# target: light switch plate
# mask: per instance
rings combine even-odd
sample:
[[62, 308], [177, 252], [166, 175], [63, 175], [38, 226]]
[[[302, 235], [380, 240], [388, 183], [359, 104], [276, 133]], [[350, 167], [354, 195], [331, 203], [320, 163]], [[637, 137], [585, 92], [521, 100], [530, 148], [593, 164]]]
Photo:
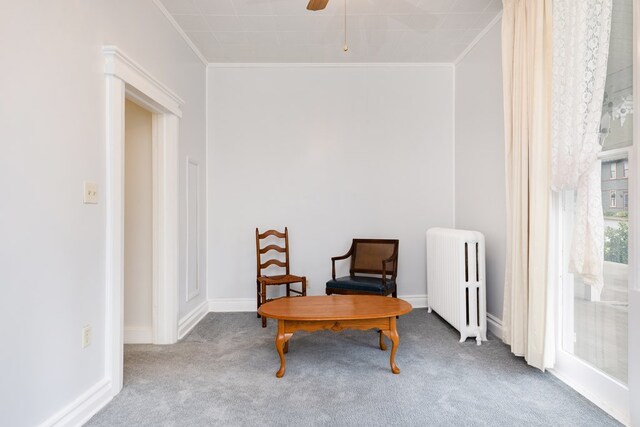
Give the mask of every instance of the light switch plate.
[[91, 344], [92, 332], [91, 325], [85, 325], [82, 329], [82, 347], [83, 349], [87, 347]]
[[97, 183], [84, 181], [83, 184], [83, 195], [84, 193], [83, 200], [84, 204], [98, 204], [98, 187]]

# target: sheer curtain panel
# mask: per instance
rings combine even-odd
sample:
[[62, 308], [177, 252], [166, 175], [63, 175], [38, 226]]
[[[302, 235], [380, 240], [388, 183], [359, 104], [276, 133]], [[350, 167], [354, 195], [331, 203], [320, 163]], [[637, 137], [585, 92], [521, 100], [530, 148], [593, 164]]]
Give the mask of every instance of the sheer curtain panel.
[[573, 237], [570, 250], [569, 271], [580, 276], [584, 282], [601, 290], [603, 285], [604, 221], [602, 207], [601, 178], [601, 167], [598, 155], [602, 148], [600, 144], [600, 125], [607, 70], [612, 9], [612, 0], [554, 0], [553, 21], [553, 76], [552, 151], [552, 185], [555, 190], [576, 190], [576, 201]]

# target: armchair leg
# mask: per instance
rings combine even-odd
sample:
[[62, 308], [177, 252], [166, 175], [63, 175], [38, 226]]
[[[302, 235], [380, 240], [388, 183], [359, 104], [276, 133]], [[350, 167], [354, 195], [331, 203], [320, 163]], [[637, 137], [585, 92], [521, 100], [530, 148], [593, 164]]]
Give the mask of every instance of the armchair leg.
[[[397, 298], [397, 289], [395, 289], [392, 293], [392, 297], [395, 298]], [[399, 319], [399, 316], [396, 316], [396, 319]]]

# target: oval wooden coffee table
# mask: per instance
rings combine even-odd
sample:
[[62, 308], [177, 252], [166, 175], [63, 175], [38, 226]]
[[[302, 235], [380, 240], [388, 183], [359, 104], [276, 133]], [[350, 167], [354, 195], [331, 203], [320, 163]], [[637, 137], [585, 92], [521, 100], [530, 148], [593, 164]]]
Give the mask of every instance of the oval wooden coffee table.
[[284, 375], [286, 363], [284, 355], [288, 350], [288, 343], [294, 332], [301, 330], [311, 332], [321, 330], [330, 330], [338, 332], [347, 329], [356, 329], [361, 330], [380, 329], [379, 345], [382, 350], [386, 350], [383, 335], [387, 336], [392, 342], [390, 358], [391, 371], [398, 375], [400, 371], [394, 360], [399, 343], [399, 338], [396, 327], [396, 316], [407, 314], [412, 310], [412, 306], [407, 302], [400, 299], [381, 296], [361, 295], [336, 295], [334, 296], [311, 296], [287, 298], [282, 298], [261, 305], [258, 312], [261, 316], [278, 320], [278, 330], [275, 342], [276, 349], [280, 357], [281, 365], [276, 375], [279, 379]]

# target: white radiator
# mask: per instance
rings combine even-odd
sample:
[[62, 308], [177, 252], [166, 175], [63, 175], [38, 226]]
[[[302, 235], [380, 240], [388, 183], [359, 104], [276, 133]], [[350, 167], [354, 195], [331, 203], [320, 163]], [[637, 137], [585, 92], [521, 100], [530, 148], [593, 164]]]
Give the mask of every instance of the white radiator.
[[480, 232], [439, 228], [431, 228], [426, 233], [427, 269], [428, 303], [429, 311], [434, 310], [461, 333], [460, 343], [464, 341], [469, 337], [475, 337], [478, 345], [486, 338], [487, 323], [486, 317], [485, 247], [484, 236]]

